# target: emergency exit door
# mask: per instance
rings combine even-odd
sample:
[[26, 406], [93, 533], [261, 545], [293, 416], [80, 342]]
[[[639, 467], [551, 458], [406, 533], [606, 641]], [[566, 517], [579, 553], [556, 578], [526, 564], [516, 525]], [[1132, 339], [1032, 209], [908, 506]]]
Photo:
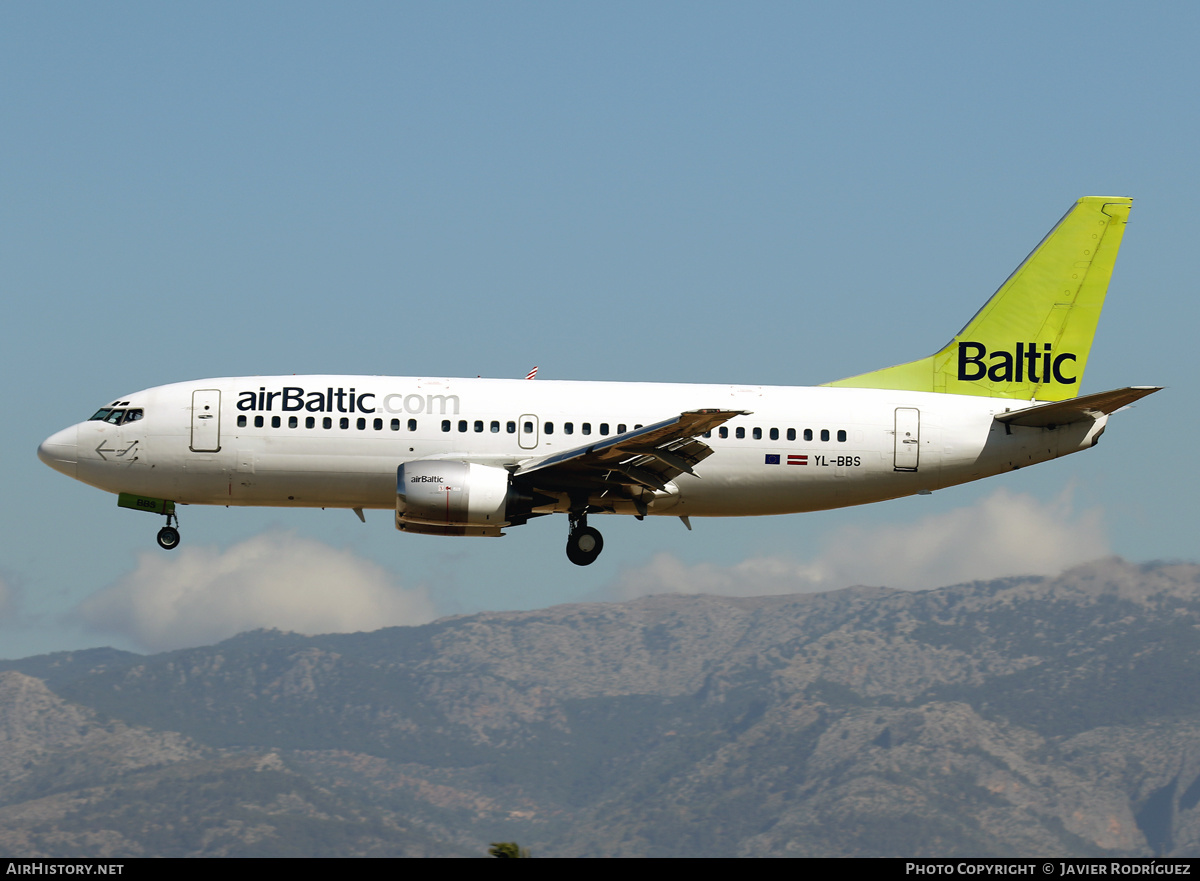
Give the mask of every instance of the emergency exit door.
[[518, 440], [519, 446], [523, 449], [534, 449], [538, 446], [539, 426], [540, 421], [538, 416], [530, 414], [523, 414], [520, 418], [518, 436]]

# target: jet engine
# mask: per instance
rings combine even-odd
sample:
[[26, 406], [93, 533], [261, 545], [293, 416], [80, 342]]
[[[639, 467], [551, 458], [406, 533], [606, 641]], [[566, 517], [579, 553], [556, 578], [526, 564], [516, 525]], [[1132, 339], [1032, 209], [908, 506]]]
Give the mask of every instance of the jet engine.
[[[513, 484], [511, 475], [505, 468], [453, 460], [422, 460], [405, 463], [398, 467], [396, 513], [396, 529], [409, 532], [464, 536], [500, 536], [502, 527], [523, 524], [531, 517], [534, 504], [533, 494], [519, 491]], [[542, 503], [555, 501], [546, 497]]]

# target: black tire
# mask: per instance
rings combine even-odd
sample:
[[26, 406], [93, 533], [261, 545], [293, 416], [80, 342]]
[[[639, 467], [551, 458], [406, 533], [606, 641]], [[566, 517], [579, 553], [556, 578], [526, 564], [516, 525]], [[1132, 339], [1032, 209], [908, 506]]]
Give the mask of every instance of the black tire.
[[180, 534], [176, 528], [168, 526], [161, 528], [157, 535], [157, 541], [160, 547], [166, 550], [171, 550], [177, 547], [180, 542]]
[[603, 549], [603, 538], [599, 531], [590, 527], [583, 527], [569, 534], [566, 551], [568, 559], [574, 564], [580, 566], [590, 565], [600, 554]]

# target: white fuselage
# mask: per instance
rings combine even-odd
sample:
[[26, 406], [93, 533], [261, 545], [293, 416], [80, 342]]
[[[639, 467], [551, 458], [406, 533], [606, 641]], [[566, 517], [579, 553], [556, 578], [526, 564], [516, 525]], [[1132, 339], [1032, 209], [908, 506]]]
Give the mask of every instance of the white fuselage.
[[[690, 474], [682, 474], [650, 503], [645, 513], [678, 516], [749, 516], [811, 511], [872, 502], [955, 485], [1061, 456], [1093, 445], [1108, 417], [1055, 428], [1008, 427], [992, 417], [1030, 404], [1005, 399], [874, 389], [344, 376], [287, 376], [214, 379], [161, 386], [123, 397], [113, 404], [142, 411], [141, 418], [119, 425], [97, 420], [82, 422], [47, 439], [39, 452], [52, 467], [104, 490], [193, 504], [394, 509], [398, 466], [408, 461], [450, 459], [505, 467], [578, 446], [703, 407], [747, 411], [703, 439], [715, 451]], [[614, 513], [637, 513], [631, 503], [608, 504]], [[567, 511], [567, 497], [542, 510]]]

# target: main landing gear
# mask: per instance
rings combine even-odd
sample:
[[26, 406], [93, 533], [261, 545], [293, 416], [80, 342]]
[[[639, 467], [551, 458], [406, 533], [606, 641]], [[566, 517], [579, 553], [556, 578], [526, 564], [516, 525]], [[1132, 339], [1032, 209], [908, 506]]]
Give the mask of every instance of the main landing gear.
[[166, 514], [167, 520], [167, 525], [160, 529], [157, 535], [157, 542], [162, 549], [171, 550], [175, 548], [179, 545], [181, 539], [178, 529], [178, 519], [172, 510]]
[[586, 512], [577, 514], [572, 512], [569, 516], [570, 520], [570, 529], [566, 549], [566, 553], [569, 560], [576, 565], [581, 566], [590, 565], [600, 554], [603, 548], [603, 539], [601, 533], [595, 529], [587, 526], [587, 517]]

